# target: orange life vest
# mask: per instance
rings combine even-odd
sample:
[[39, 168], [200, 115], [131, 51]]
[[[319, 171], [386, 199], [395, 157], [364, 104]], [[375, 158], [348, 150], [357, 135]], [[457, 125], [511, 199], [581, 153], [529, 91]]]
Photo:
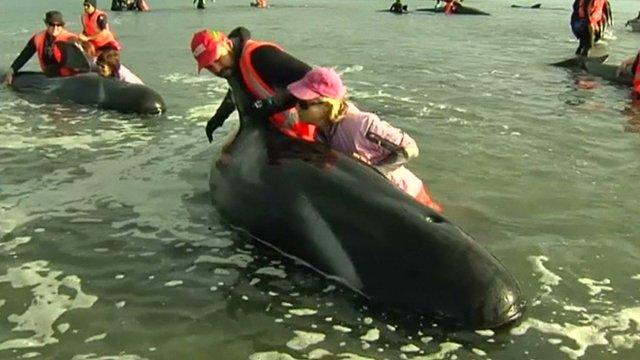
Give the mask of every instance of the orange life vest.
[[81, 22], [83, 26], [83, 33], [87, 36], [91, 37], [100, 34], [99, 36], [89, 41], [92, 43], [96, 50], [108, 45], [118, 50], [122, 49], [119, 43], [115, 38], [114, 34], [112, 33], [108, 24], [106, 24], [106, 28], [101, 32], [97, 22], [100, 15], [105, 15], [105, 13], [95, 8], [95, 11], [91, 14], [83, 13], [81, 16]]
[[633, 78], [632, 81], [633, 91], [637, 97], [640, 95], [640, 52], [639, 52], [633, 64], [632, 73]]
[[[40, 66], [43, 73], [45, 70], [44, 51], [45, 53], [45, 41], [47, 34], [46, 30], [44, 30], [34, 36], [34, 43]], [[59, 35], [55, 37], [52, 43], [52, 50], [54, 59], [59, 63], [62, 62], [62, 53], [58, 47], [56, 46], [56, 42], [63, 41], [67, 41], [72, 38], [76, 37], [76, 35], [62, 28], [62, 31]], [[58, 75], [63, 76], [69, 76], [77, 73], [73, 70], [65, 67], [61, 67], [58, 72]]]
[[457, 8], [457, 5], [455, 1], [451, 0], [449, 1], [445, 1], [444, 10], [445, 14], [453, 14]]
[[[596, 28], [604, 16], [603, 11], [606, 1], [607, 0], [591, 0], [588, 11], [589, 17], [589, 22], [592, 27]], [[585, 8], [585, 0], [580, 0], [578, 8], [578, 17], [585, 20], [587, 12]]]
[[[272, 43], [252, 40], [247, 40], [245, 44], [240, 57], [239, 66], [243, 81], [248, 90], [258, 99], [265, 99], [274, 96], [276, 93], [270, 86], [263, 81], [251, 63], [251, 56], [254, 50], [262, 46], [272, 46], [282, 51], [282, 48], [277, 45]], [[289, 109], [275, 114], [270, 117], [270, 121], [279, 129], [284, 133], [289, 136], [302, 139], [308, 141], [314, 141], [316, 129], [316, 125], [301, 122], [294, 107]]]

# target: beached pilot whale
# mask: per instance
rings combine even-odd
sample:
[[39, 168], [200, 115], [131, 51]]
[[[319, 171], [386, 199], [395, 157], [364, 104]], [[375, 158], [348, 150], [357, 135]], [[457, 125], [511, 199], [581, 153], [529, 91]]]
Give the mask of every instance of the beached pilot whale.
[[47, 77], [41, 72], [19, 72], [14, 75], [11, 88], [18, 92], [42, 96], [46, 101], [69, 101], [84, 105], [89, 105], [104, 109], [114, 110], [125, 113], [154, 114], [159, 114], [165, 111], [166, 107], [163, 99], [156, 91], [144, 85], [127, 83], [116, 79], [102, 77], [94, 73], [87, 73], [66, 77]]
[[598, 57], [582, 58], [578, 57], [565, 60], [550, 65], [568, 68], [574, 70], [585, 71], [590, 74], [618, 84], [631, 86], [633, 81], [633, 75], [630, 67], [619, 73], [618, 70], [619, 65], [607, 64], [605, 62], [609, 55], [605, 55]]
[[252, 101], [248, 95], [234, 91], [234, 98], [240, 114], [240, 128], [234, 139], [226, 146], [212, 164], [210, 179], [212, 202], [225, 220], [279, 251], [297, 259], [323, 274], [337, 279], [374, 302], [387, 307], [432, 316], [446, 323], [467, 328], [495, 328], [520, 318], [525, 308], [519, 286], [515, 279], [498, 260], [466, 233], [443, 217], [399, 190], [378, 172], [354, 159], [331, 150], [321, 144], [305, 142], [287, 137], [271, 127], [266, 117], [252, 114], [248, 104]]
[[[483, 15], [487, 16], [491, 14], [472, 7], [465, 6], [459, 3], [454, 11], [454, 14], [461, 15]], [[444, 7], [440, 7], [436, 8], [420, 8], [414, 10], [416, 11], [428, 12], [437, 13], [444, 13]]]

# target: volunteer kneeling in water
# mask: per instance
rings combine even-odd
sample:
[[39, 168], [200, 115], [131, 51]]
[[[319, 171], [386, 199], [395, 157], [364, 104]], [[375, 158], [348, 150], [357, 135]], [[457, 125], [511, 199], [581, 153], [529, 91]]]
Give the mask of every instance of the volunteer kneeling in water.
[[355, 157], [373, 166], [383, 173], [392, 183], [421, 203], [440, 213], [443, 208], [432, 199], [424, 183], [403, 165], [410, 159], [418, 156], [419, 151], [416, 142], [404, 132], [379, 119], [377, 115], [361, 111], [353, 104], [345, 99], [346, 91], [339, 76], [333, 69], [320, 67], [310, 71], [300, 80], [286, 87], [292, 95], [298, 99], [296, 109], [301, 120], [317, 126], [316, 140], [323, 142], [338, 151]]

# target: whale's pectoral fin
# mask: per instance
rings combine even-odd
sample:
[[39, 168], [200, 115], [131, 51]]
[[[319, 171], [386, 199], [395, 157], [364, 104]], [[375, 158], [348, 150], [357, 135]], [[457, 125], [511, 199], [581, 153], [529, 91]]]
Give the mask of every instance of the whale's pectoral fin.
[[89, 72], [91, 69], [91, 63], [77, 42], [73, 41], [61, 41], [56, 43], [56, 44], [63, 54], [64, 64], [67, 67], [75, 70], [81, 72]]
[[604, 54], [599, 56], [586, 58], [578, 56], [550, 64], [552, 66], [568, 68], [579, 68], [584, 69], [585, 65], [585, 61], [604, 63], [609, 56], [608, 54]]
[[340, 241], [335, 235], [328, 222], [323, 217], [305, 197], [300, 197], [295, 200], [296, 203], [294, 207], [297, 211], [299, 218], [298, 225], [304, 227], [304, 233], [311, 237], [308, 244], [312, 248], [307, 250], [316, 255], [316, 263], [323, 264], [323, 268], [315, 269], [322, 272], [339, 278], [356, 291], [361, 292], [363, 284], [350, 257]]

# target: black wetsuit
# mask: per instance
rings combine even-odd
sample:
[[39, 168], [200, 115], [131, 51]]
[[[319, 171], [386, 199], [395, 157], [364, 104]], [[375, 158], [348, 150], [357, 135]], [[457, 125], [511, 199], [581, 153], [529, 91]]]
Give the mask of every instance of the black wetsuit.
[[398, 2], [394, 2], [391, 6], [389, 10], [390, 12], [395, 13], [403, 13], [405, 9], [406, 11], [406, 6], [404, 6], [400, 3]]
[[[284, 110], [293, 106], [297, 100], [285, 89], [288, 85], [301, 79], [305, 74], [311, 70], [311, 66], [299, 60], [287, 53], [272, 46], [261, 46], [252, 52], [251, 61], [258, 75], [266, 84], [277, 92], [276, 96], [272, 98], [268, 108], [262, 109], [269, 114], [280, 109]], [[232, 94], [234, 84], [244, 84], [240, 72], [239, 63], [244, 45], [251, 37], [250, 31], [243, 27], [239, 27], [230, 32], [228, 36], [233, 43], [233, 54], [235, 58], [234, 81], [227, 80], [231, 88], [227, 93], [221, 104], [207, 124], [207, 135], [211, 141], [211, 133], [222, 124], [236, 108]], [[243, 89], [237, 89], [252, 94], [243, 85]]]
[[[56, 76], [58, 73], [61, 65], [55, 58], [53, 53], [54, 37], [47, 33], [45, 37], [43, 62], [45, 67], [45, 74], [48, 76]], [[22, 68], [36, 52], [35, 39], [34, 35], [29, 41], [11, 65], [11, 69], [14, 74]]]
[[134, 10], [140, 10], [141, 12], [140, 1], [136, 0], [132, 1], [122, 0], [112, 0], [111, 10], [113, 11]]

